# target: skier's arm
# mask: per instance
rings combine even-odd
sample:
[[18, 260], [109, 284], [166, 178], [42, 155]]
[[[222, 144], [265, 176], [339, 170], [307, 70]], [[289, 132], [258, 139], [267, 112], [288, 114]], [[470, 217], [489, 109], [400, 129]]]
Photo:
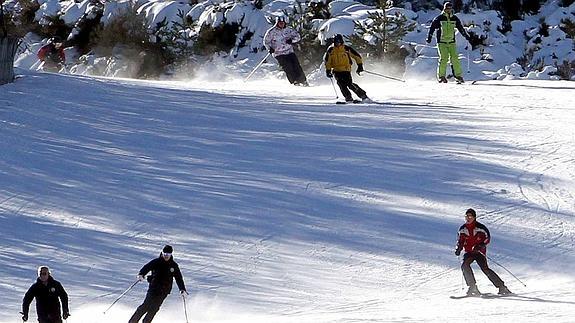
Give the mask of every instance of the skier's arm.
[[290, 33], [289, 34], [289, 39], [291, 39], [292, 43], [296, 43], [300, 41], [301, 39], [301, 38], [300, 34], [296, 31], [292, 29]]
[[186, 288], [184, 282], [183, 277], [179, 268], [179, 266], [175, 266], [174, 277], [180, 291], [186, 291]]
[[458, 232], [458, 236], [455, 253], [457, 255], [459, 255], [463, 249], [464, 248], [465, 236], [461, 231], [461, 227], [460, 230]]
[[265, 33], [263, 41], [264, 41], [264, 45], [269, 51], [271, 48], [271, 40], [272, 42], [271, 32], [272, 28]]
[[439, 18], [435, 18], [432, 22], [432, 23], [428, 32], [427, 38], [427, 42], [430, 43], [433, 36], [433, 33], [440, 27], [440, 23]]
[[350, 55], [355, 61], [358, 65], [363, 64], [362, 58], [360, 54], [354, 49], [351, 47], [346, 45], [346, 49], [350, 54]]
[[37, 56], [41, 61], [44, 61], [45, 59], [46, 53], [47, 55], [48, 48], [45, 46], [43, 47], [38, 51]]
[[458, 17], [454, 16], [455, 20], [456, 27], [458, 30], [462, 35], [465, 39], [469, 41], [470, 37], [469, 35], [462, 24], [460, 19]]
[[155, 265], [154, 264], [156, 260], [157, 259], [153, 259], [141, 268], [138, 274], [139, 275], [144, 276], [153, 269]]
[[59, 294], [60, 300], [61, 298], [63, 314], [66, 316], [70, 315], [69, 314], [68, 299], [68, 295], [63, 287], [59, 282], [58, 284]]
[[332, 68], [331, 63], [330, 56], [333, 49], [334, 48], [330, 46], [327, 50], [324, 56], [324, 60], [325, 66], [326, 71], [331, 71]]
[[22, 313], [24, 316], [28, 316], [29, 310], [30, 305], [35, 296], [35, 294], [34, 285], [32, 285], [26, 293], [23, 300], [22, 309]]

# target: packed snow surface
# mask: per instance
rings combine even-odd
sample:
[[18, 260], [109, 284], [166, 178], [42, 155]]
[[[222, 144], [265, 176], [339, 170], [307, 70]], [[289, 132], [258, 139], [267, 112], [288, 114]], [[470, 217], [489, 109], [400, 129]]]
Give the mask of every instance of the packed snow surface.
[[[0, 303], [0, 322], [20, 322], [19, 312], [23, 295], [36, 278], [36, 266], [48, 264], [70, 294], [71, 323], [126, 322], [145, 295], [145, 283], [138, 284], [107, 312], [103, 313], [134, 281], [141, 266], [158, 255], [164, 243], [172, 244], [190, 293], [186, 303], [189, 322], [521, 322], [573, 322], [575, 311], [575, 166], [575, 104], [573, 83], [556, 81], [491, 81], [460, 85], [411, 80], [404, 84], [365, 76], [353, 76], [377, 104], [335, 105], [334, 88], [327, 81], [308, 88], [290, 86], [285, 80], [271, 79], [169, 82], [138, 81], [20, 71], [22, 78], [0, 88]], [[493, 268], [517, 296], [495, 299], [470, 298], [454, 300], [448, 296], [465, 294], [458, 259], [453, 253], [457, 230], [468, 207], [477, 209], [480, 221], [489, 227], [493, 236], [488, 253]], [[184, 305], [175, 288], [153, 322], [185, 322]], [[479, 290], [493, 293], [497, 291], [474, 264]], [[37, 320], [32, 304], [30, 322]], [[520, 282], [498, 264], [515, 274]]]

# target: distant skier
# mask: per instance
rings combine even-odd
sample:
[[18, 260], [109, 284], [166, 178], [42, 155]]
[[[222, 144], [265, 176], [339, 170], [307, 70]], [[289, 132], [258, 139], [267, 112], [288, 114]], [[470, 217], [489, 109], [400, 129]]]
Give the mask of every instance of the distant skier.
[[326, 75], [329, 79], [335, 76], [338, 85], [344, 97], [346, 102], [354, 102], [350, 89], [363, 101], [369, 100], [365, 91], [356, 84], [353, 81], [351, 73], [352, 63], [352, 59], [356, 61], [357, 67], [356, 71], [358, 75], [364, 71], [362, 57], [356, 50], [351, 47], [344, 44], [344, 40], [342, 34], [336, 34], [333, 38], [333, 45], [329, 46], [324, 56]]
[[[24, 297], [22, 307], [22, 319], [25, 323], [28, 319], [29, 309], [31, 303], [34, 298], [36, 299], [36, 310], [39, 323], [62, 323], [62, 317], [65, 321], [70, 315], [68, 305], [68, 296], [62, 285], [52, 277], [49, 267], [45, 266], [38, 267], [38, 277], [35, 283], [29, 288]], [[63, 313], [60, 312], [62, 308]]]
[[178, 265], [173, 259], [173, 248], [169, 245], [165, 245], [159, 257], [152, 260], [141, 268], [138, 274], [138, 280], [143, 281], [147, 273], [151, 271], [151, 275], [147, 277], [149, 283], [149, 287], [144, 301], [136, 310], [130, 319], [128, 323], [137, 323], [145, 313], [142, 323], [150, 323], [153, 319], [165, 299], [171, 291], [174, 278], [183, 298], [188, 294], [186, 290], [181, 272]]
[[37, 54], [39, 60], [43, 62], [42, 68], [44, 71], [57, 72], [64, 66], [66, 58], [63, 48], [63, 43], [59, 37], [54, 37], [49, 40], [47, 44], [40, 48]]
[[309, 86], [308, 82], [293, 48], [293, 44], [299, 42], [301, 38], [298, 32], [287, 26], [285, 18], [286, 17], [280, 16], [276, 18], [276, 24], [266, 32], [264, 36], [264, 44], [268, 50], [277, 60], [283, 71], [285, 72], [289, 82], [294, 85]]
[[453, 67], [454, 75], [458, 83], [463, 83], [462, 70], [457, 51], [455, 32], [456, 28], [468, 42], [470, 40], [470, 36], [464, 28], [460, 20], [453, 12], [453, 8], [451, 2], [445, 2], [442, 13], [433, 20], [427, 36], [426, 42], [431, 43], [433, 34], [436, 30], [436, 35], [438, 47], [439, 59], [437, 73], [438, 81], [441, 83], [447, 83], [446, 74], [448, 63], [450, 61]]
[[490, 233], [486, 226], [481, 223], [476, 221], [476, 214], [475, 210], [470, 208], [465, 212], [466, 223], [459, 228], [457, 246], [455, 251], [455, 255], [459, 256], [462, 250], [465, 249], [462, 266], [461, 266], [466, 283], [468, 287], [467, 295], [472, 296], [481, 294], [476, 285], [476, 281], [470, 264], [476, 261], [483, 272], [495, 286], [499, 289], [498, 294], [503, 295], [511, 294], [511, 293], [499, 276], [492, 270], [488, 267], [486, 255], [486, 247], [490, 240]]

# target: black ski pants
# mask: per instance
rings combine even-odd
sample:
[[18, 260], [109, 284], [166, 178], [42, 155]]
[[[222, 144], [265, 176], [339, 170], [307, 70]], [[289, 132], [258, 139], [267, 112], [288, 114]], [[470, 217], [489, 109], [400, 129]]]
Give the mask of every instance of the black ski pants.
[[159, 310], [163, 302], [168, 295], [169, 294], [156, 294], [148, 292], [144, 301], [136, 310], [130, 319], [128, 323], [138, 323], [141, 317], [145, 315], [144, 320], [143, 318], [142, 323], [150, 323], [153, 319], [156, 314]]
[[294, 53], [284, 55], [280, 55], [275, 57], [283, 71], [285, 72], [289, 82], [292, 84], [307, 84], [306, 76], [305, 75], [297, 57]]
[[51, 316], [53, 317], [47, 316], [49, 317], [38, 317], [38, 322], [41, 323], [62, 323], [62, 318], [58, 316]]
[[471, 264], [476, 261], [480, 268], [492, 283], [497, 288], [504, 286], [504, 283], [498, 275], [494, 271], [489, 268], [487, 263], [487, 259], [482, 253], [474, 251], [465, 254], [463, 260], [462, 266], [461, 266], [463, 273], [467, 286], [471, 286], [476, 284], [476, 281], [473, 272], [471, 268]]
[[361, 88], [357, 84], [353, 83], [351, 72], [347, 71], [334, 71], [333, 74], [342, 93], [346, 101], [352, 101], [352, 96], [350, 90], [354, 92], [359, 98], [363, 99], [367, 98], [366, 92]]

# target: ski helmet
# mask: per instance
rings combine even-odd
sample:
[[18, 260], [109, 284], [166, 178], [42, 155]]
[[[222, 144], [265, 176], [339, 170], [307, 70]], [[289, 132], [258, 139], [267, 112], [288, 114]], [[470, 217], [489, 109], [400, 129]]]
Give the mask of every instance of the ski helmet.
[[337, 34], [333, 36], [333, 43], [336, 44], [343, 44], [344, 42], [343, 36], [341, 34]]
[[170, 245], [165, 245], [163, 249], [162, 250], [163, 253], [167, 253], [169, 254], [173, 253], [173, 247]]
[[277, 16], [275, 20], [276, 24], [280, 22], [288, 23], [287, 22], [287, 17], [282, 15], [283, 16]]

